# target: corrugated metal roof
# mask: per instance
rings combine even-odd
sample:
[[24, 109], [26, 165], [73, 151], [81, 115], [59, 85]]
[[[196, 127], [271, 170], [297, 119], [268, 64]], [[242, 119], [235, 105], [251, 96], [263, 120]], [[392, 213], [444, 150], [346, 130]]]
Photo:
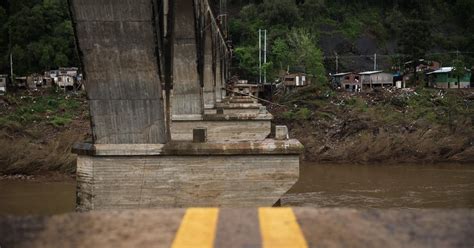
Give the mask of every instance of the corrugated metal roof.
[[361, 75], [369, 75], [381, 73], [384, 71], [368, 71], [359, 73]]
[[340, 73], [334, 74], [331, 76], [338, 77], [348, 75], [352, 73], [353, 72], [346, 72], [344, 73]]
[[448, 73], [453, 71], [454, 67], [443, 67], [440, 69], [426, 74], [428, 75], [435, 74], [444, 73]]

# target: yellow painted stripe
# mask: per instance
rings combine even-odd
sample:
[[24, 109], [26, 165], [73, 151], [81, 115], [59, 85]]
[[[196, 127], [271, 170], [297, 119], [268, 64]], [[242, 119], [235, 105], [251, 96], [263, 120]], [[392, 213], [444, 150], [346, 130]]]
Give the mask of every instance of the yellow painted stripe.
[[172, 248], [213, 248], [215, 238], [219, 209], [213, 208], [208, 209], [196, 208], [192, 208], [187, 210], [172, 245]]
[[308, 246], [303, 234], [292, 209], [288, 208], [260, 208], [259, 211], [260, 231], [261, 231], [263, 247], [266, 248], [307, 248]]

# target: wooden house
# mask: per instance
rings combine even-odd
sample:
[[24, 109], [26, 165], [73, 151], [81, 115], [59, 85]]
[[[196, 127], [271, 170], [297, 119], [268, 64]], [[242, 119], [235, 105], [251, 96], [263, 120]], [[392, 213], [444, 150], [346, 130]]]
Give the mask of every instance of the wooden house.
[[297, 87], [301, 87], [309, 85], [309, 81], [307, 77], [306, 73], [298, 72], [294, 72], [296, 73], [290, 73], [284, 76], [283, 78], [283, 82], [286, 88], [287, 87], [291, 87], [289, 88]]
[[374, 88], [381, 87], [392, 87], [394, 84], [393, 79], [393, 75], [392, 73], [388, 73], [381, 71], [366, 71], [368, 72], [363, 72], [359, 73], [362, 86], [361, 85], [362, 89]]
[[344, 73], [340, 73], [331, 75], [332, 77], [332, 83], [335, 88], [340, 88], [347, 91], [352, 92], [357, 92], [361, 90], [362, 86], [359, 74], [351, 72], [348, 72]]
[[[458, 78], [454, 74], [454, 67], [442, 67], [441, 69], [428, 73], [427, 73], [429, 85], [434, 88], [438, 88], [447, 89], [452, 88], [456, 89], [458, 88], [463, 89], [471, 87], [471, 71], [466, 69], [464, 75]], [[459, 80], [459, 85], [458, 83]]]

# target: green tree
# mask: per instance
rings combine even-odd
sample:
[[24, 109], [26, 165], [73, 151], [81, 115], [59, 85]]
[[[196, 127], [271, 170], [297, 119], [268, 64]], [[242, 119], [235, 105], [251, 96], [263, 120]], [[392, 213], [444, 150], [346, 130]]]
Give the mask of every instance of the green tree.
[[457, 81], [457, 85], [460, 90], [461, 87], [460, 82], [460, 78], [464, 77], [466, 74], [466, 66], [464, 62], [461, 58], [458, 58], [453, 61], [453, 69], [452, 73], [455, 78], [456, 76]]
[[317, 45], [317, 41], [307, 30], [303, 29], [294, 29], [289, 33], [288, 38], [291, 53], [290, 59], [294, 66], [303, 66], [306, 68], [306, 72], [313, 75], [317, 82], [326, 82], [325, 69], [323, 62], [323, 57], [322, 52]]
[[430, 25], [426, 21], [414, 19], [410, 19], [404, 23], [401, 33], [402, 34], [399, 41], [399, 44], [401, 52], [406, 55], [406, 58], [412, 61], [412, 68], [414, 76], [414, 83], [416, 83], [418, 79], [416, 69], [419, 64], [418, 61], [424, 58], [427, 52], [431, 47], [432, 41]]

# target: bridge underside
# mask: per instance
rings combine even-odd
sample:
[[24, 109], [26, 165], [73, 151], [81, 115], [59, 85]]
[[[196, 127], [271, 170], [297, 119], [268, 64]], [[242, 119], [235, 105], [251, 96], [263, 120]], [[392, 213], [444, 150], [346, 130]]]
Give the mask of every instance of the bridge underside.
[[[273, 205], [298, 179], [299, 156], [302, 146], [298, 141], [285, 139], [277, 141], [270, 139], [272, 116], [259, 104], [249, 97], [226, 96], [226, 84], [231, 53], [222, 30], [224, 23], [217, 18], [207, 0], [69, 0], [89, 100], [94, 143], [78, 145], [74, 150], [79, 153], [77, 174], [78, 184], [78, 208], [83, 210], [121, 208], [209, 206], [240, 206]], [[206, 130], [200, 143], [193, 143], [195, 128]]]

